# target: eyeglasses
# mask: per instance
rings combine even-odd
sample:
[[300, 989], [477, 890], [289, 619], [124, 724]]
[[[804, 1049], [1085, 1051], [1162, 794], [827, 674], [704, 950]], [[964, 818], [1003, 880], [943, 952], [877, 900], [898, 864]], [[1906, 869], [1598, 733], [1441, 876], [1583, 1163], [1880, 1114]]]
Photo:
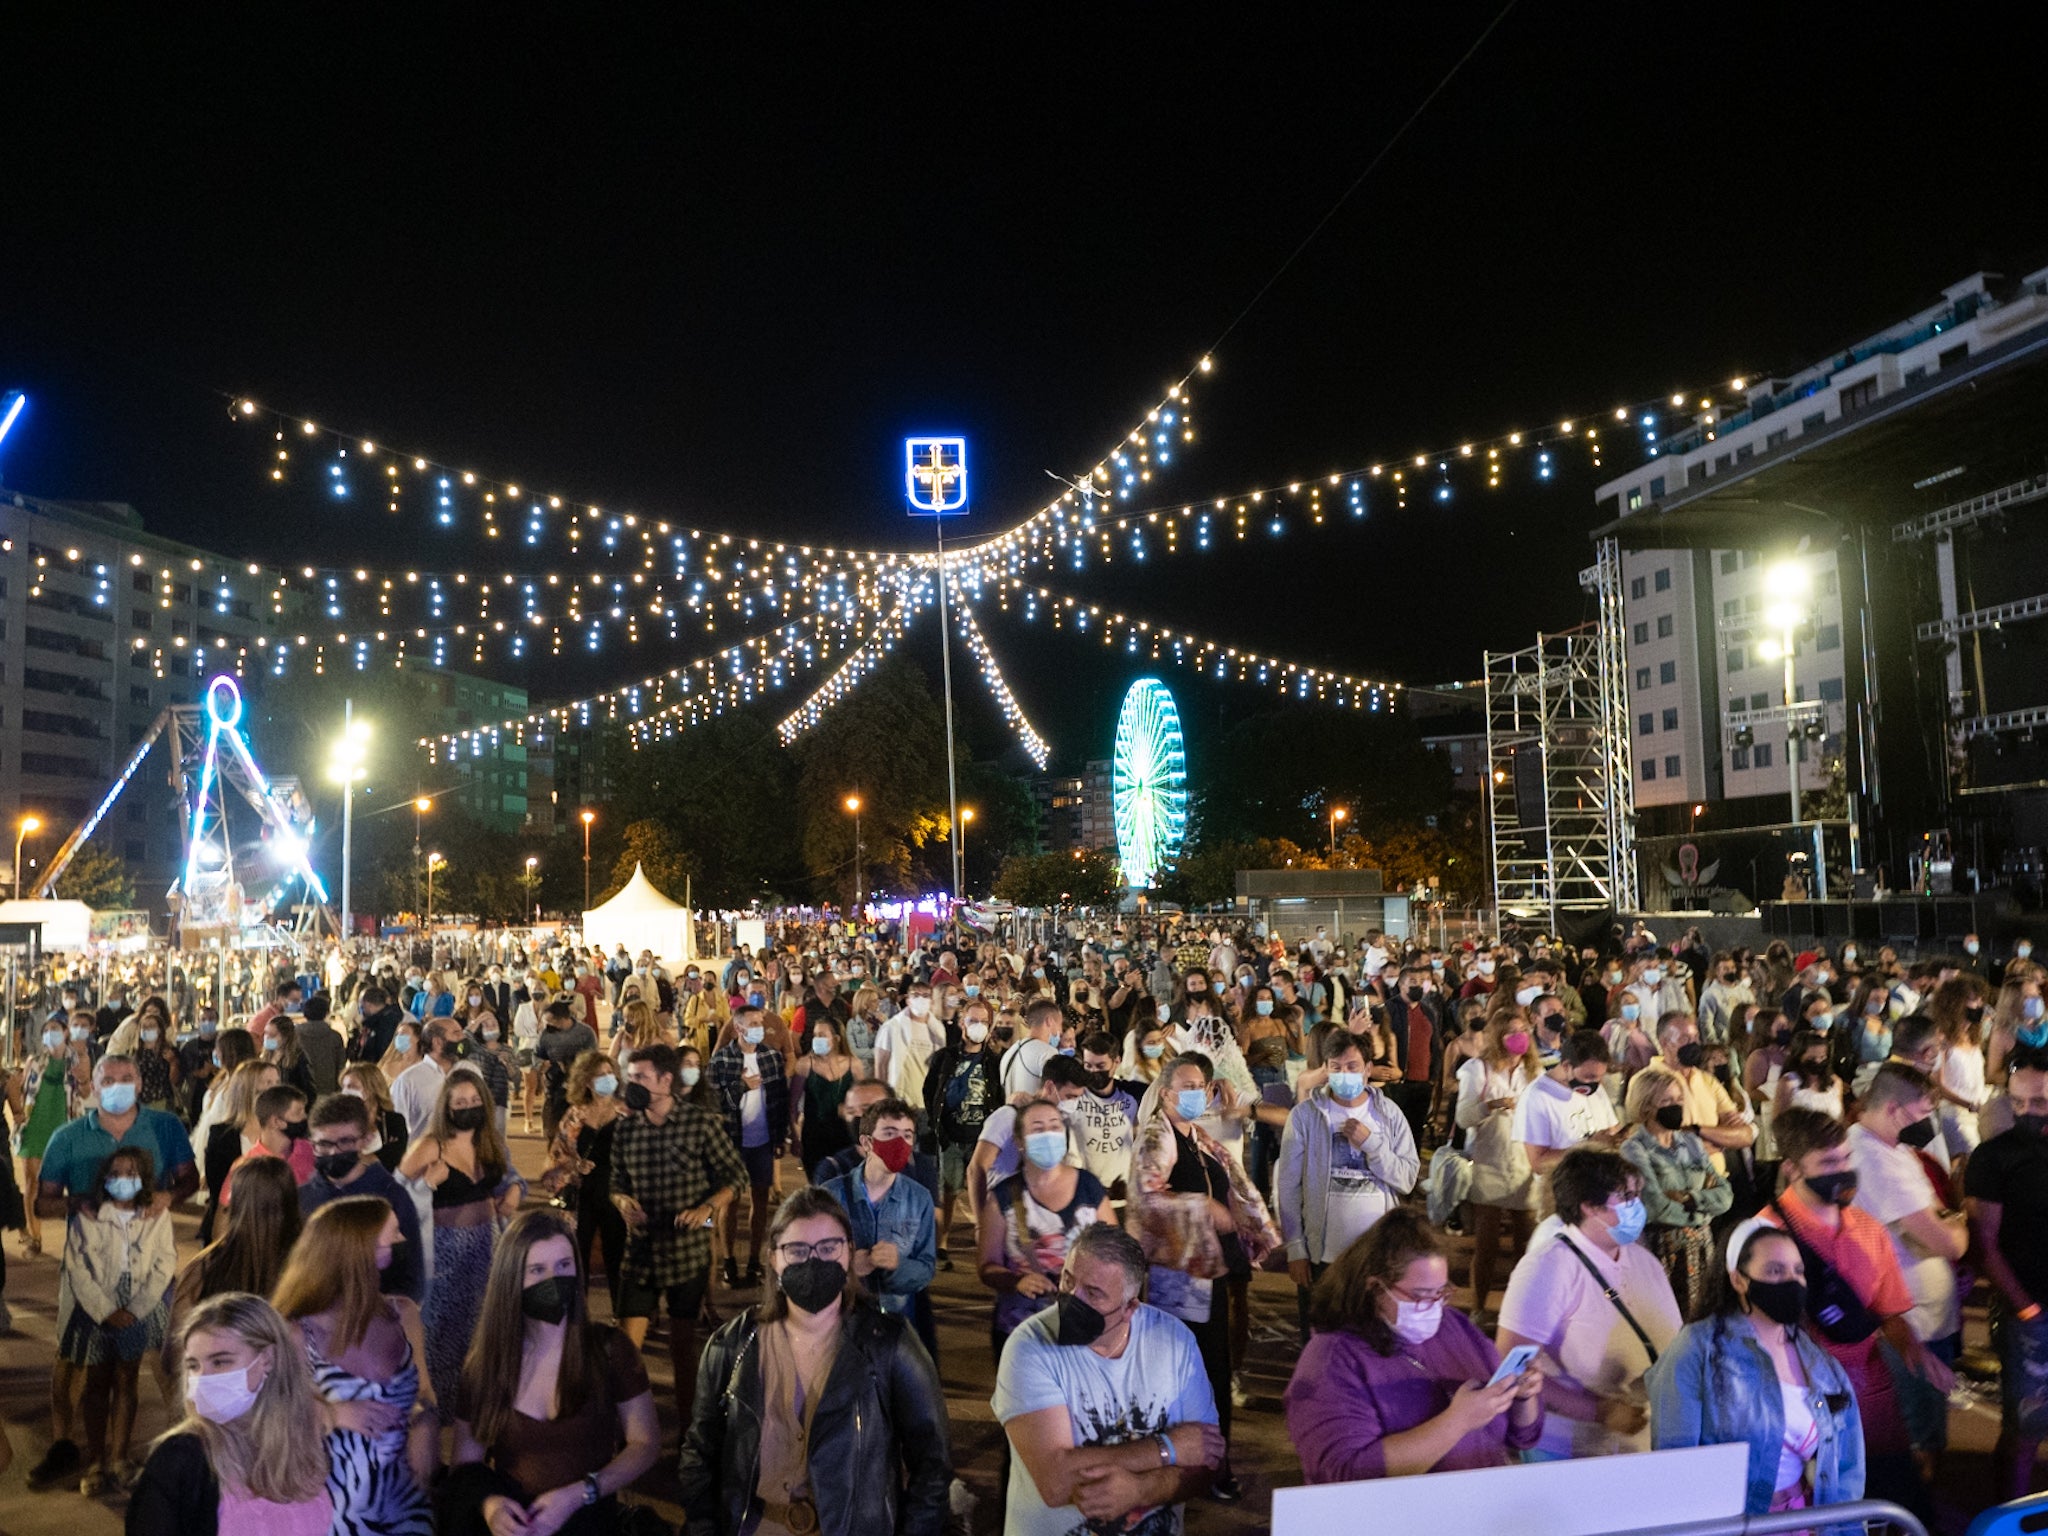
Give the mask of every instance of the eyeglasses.
[[845, 1258], [849, 1242], [841, 1236], [813, 1243], [793, 1242], [779, 1244], [776, 1250], [787, 1264], [802, 1263], [814, 1257], [829, 1262], [838, 1262]]
[[1448, 1285], [1430, 1290], [1410, 1290], [1397, 1285], [1389, 1285], [1388, 1290], [1397, 1297], [1418, 1304], [1427, 1305], [1445, 1302], [1451, 1295], [1454, 1288]]
[[361, 1148], [360, 1138], [351, 1138], [344, 1142], [319, 1139], [311, 1140], [311, 1148], [318, 1155], [359, 1152]]

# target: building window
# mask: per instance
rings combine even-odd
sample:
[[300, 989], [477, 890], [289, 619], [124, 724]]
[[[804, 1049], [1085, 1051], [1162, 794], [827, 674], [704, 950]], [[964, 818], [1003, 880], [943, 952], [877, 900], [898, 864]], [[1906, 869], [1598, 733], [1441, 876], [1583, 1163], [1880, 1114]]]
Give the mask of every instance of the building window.
[[1734, 574], [1738, 568], [1738, 554], [1732, 550], [1721, 553], [1719, 567], [1721, 574], [1726, 575]]
[[1636, 622], [1632, 627], [1631, 634], [1633, 643], [1644, 644], [1650, 639], [1648, 622]]
[[1671, 660], [1666, 660], [1659, 664], [1659, 683], [1664, 684], [1672, 684], [1676, 682], [1676, 662]]
[[[1731, 620], [1738, 619], [1742, 612], [1742, 604], [1740, 598], [1725, 600], [1722, 606], [1723, 618]], [[1724, 557], [1732, 561], [1733, 555]]]
[[1822, 679], [1819, 685], [1819, 699], [1824, 702], [1842, 702], [1844, 698], [1844, 680], [1840, 678]]
[[1635, 674], [1636, 686], [1638, 690], [1648, 689], [1651, 685], [1651, 672], [1648, 667], [1637, 668]]
[[152, 590], [152, 580], [147, 572], [137, 571], [131, 576], [131, 590], [148, 595]]
[[145, 685], [130, 685], [130, 704], [147, 708], [151, 701], [150, 689]]
[[146, 847], [143, 841], [133, 839], [125, 840], [124, 851], [127, 862], [137, 864], [146, 862]]
[[1844, 414], [1864, 408], [1877, 398], [1877, 380], [1874, 376], [1840, 390], [1840, 407]]
[[1770, 743], [1757, 743], [1754, 749], [1753, 763], [1756, 768], [1766, 769], [1772, 766], [1773, 756], [1773, 749]]
[[138, 608], [131, 611], [131, 621], [134, 628], [141, 630], [147, 630], [151, 628], [152, 622], [152, 615], [148, 609]]
[[1763, 710], [1769, 707], [1768, 694], [1761, 692], [1750, 695], [1750, 709], [1755, 710]]
[[1664, 759], [1664, 774], [1667, 779], [1675, 779], [1681, 776], [1681, 758], [1676, 755], [1667, 755]]
[[1942, 371], [1958, 366], [1969, 357], [1969, 344], [1965, 342], [1954, 347], [1945, 350], [1938, 354], [1936, 365]]
[[1822, 411], [1803, 416], [1801, 422], [1801, 434], [1811, 433], [1822, 429], [1826, 423], [1826, 413]]
[[1639, 734], [1646, 735], [1654, 734], [1655, 724], [1654, 713], [1645, 712], [1638, 716]]
[[1666, 708], [1663, 712], [1662, 724], [1665, 732], [1676, 731], [1679, 727], [1679, 711], [1675, 708]]
[[1645, 579], [1641, 577], [1631, 579], [1630, 590], [1631, 599], [1640, 600], [1646, 596], [1646, 586]]
[[1816, 640], [1816, 649], [1822, 651], [1840, 648], [1841, 643], [1840, 628], [1839, 624], [1824, 624], [1818, 628]]
[[1745, 652], [1740, 648], [1732, 648], [1727, 653], [1727, 670], [1731, 673], [1739, 672], [1745, 668]]
[[1628, 511], [1640, 510], [1643, 504], [1643, 496], [1640, 489], [1632, 489], [1628, 492], [1627, 501]]
[[1646, 757], [1641, 764], [1641, 777], [1645, 782], [1655, 781], [1657, 777], [1657, 765], [1655, 759]]
[[1664, 476], [1655, 476], [1649, 483], [1649, 495], [1654, 500], [1660, 499], [1664, 496], [1666, 483]]
[[1656, 631], [1658, 638], [1672, 638], [1674, 621], [1672, 615], [1661, 615], [1656, 622]]
[[1654, 574], [1654, 588], [1659, 592], [1671, 589], [1671, 570], [1667, 567], [1656, 570]]
[[1738, 746], [1731, 750], [1731, 768], [1735, 770], [1744, 770], [1749, 767], [1750, 749]]
[[1790, 428], [1781, 428], [1767, 434], [1765, 445], [1766, 451], [1774, 450], [1788, 442]]

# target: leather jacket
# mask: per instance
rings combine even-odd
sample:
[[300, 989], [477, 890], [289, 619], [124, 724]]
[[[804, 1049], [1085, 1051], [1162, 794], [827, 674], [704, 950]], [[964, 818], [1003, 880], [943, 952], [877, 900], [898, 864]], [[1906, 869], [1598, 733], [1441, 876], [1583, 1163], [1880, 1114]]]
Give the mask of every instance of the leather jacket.
[[[844, 1311], [840, 1345], [813, 1423], [809, 1464], [811, 1494], [825, 1536], [942, 1536], [952, 1472], [944, 1395], [933, 1363], [905, 1322], [861, 1302]], [[692, 1421], [684, 1434], [679, 1461], [680, 1497], [689, 1536], [738, 1536], [757, 1507], [763, 1388], [756, 1309], [749, 1308], [717, 1330], [701, 1356]]]

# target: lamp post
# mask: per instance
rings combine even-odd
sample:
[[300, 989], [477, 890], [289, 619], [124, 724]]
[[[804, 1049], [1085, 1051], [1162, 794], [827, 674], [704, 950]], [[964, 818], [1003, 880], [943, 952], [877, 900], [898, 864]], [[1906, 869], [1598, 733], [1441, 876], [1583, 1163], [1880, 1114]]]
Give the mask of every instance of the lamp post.
[[343, 808], [342, 889], [341, 894], [341, 932], [345, 938], [352, 930], [352, 811], [354, 783], [367, 776], [367, 746], [370, 730], [368, 722], [355, 720], [352, 711], [352, 699], [344, 699], [343, 733], [332, 749], [330, 772], [342, 786]]
[[[1793, 714], [1797, 691], [1795, 669], [1798, 628], [1811, 617], [1811, 574], [1804, 561], [1788, 560], [1767, 568], [1763, 582], [1770, 600], [1763, 617], [1767, 626], [1778, 633], [1778, 639], [1760, 644], [1759, 653], [1768, 661], [1774, 645], [1783, 660], [1783, 702], [1786, 713], [1786, 753], [1789, 789], [1789, 821], [1795, 846], [1801, 838], [1802, 828], [1799, 744], [1801, 740], [1801, 726]], [[1826, 898], [1825, 870], [1818, 836], [1814, 853], [1815, 895]]]
[[581, 811], [580, 816], [584, 831], [583, 865], [584, 869], [584, 889], [583, 908], [587, 911], [590, 906], [591, 854], [590, 836], [595, 816], [591, 809], [586, 808]]
[[21, 868], [23, 843], [28, 835], [39, 830], [42, 824], [39, 818], [32, 814], [22, 816], [18, 824], [18, 831], [14, 855], [14, 874], [13, 893], [17, 900], [21, 897]]
[[426, 901], [422, 927], [424, 932], [430, 930], [433, 895], [433, 877], [436, 870], [446, 866], [446, 862], [437, 851], [428, 853], [426, 860]]
[[534, 897], [534, 920], [537, 926], [540, 919], [540, 907], [537, 897], [539, 880], [537, 874], [538, 856], [528, 856], [525, 861], [525, 881], [529, 894]]
[[[964, 878], [965, 864], [965, 840], [967, 827], [975, 818], [976, 813], [972, 807], [963, 807], [960, 811], [960, 831], [958, 841], [961, 872]], [[958, 898], [958, 892], [956, 888], [956, 901]]]
[[1342, 806], [1331, 806], [1329, 814], [1330, 840], [1330, 864], [1334, 870], [1336, 862], [1337, 838], [1337, 823], [1347, 818], [1348, 812]]
[[860, 815], [863, 803], [858, 795], [848, 795], [843, 802], [845, 808], [853, 817], [855, 822], [856, 848], [855, 866], [856, 888], [854, 903], [854, 915], [857, 922], [864, 894], [864, 849], [862, 840]]
[[420, 902], [420, 868], [422, 837], [422, 818], [432, 807], [431, 797], [422, 795], [415, 798], [413, 805], [415, 816], [415, 838], [413, 852], [413, 895], [415, 906]]

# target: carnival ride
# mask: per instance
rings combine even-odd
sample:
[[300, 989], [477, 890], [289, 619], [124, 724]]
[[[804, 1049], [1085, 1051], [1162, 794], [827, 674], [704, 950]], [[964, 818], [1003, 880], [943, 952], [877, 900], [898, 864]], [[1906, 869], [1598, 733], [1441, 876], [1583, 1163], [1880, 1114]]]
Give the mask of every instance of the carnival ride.
[[1188, 815], [1186, 756], [1178, 711], [1170, 691], [1157, 678], [1145, 677], [1134, 682], [1126, 694], [1118, 717], [1112, 759], [1112, 816], [1125, 886], [1141, 890], [1148, 887], [1171, 863], [1186, 834]]

